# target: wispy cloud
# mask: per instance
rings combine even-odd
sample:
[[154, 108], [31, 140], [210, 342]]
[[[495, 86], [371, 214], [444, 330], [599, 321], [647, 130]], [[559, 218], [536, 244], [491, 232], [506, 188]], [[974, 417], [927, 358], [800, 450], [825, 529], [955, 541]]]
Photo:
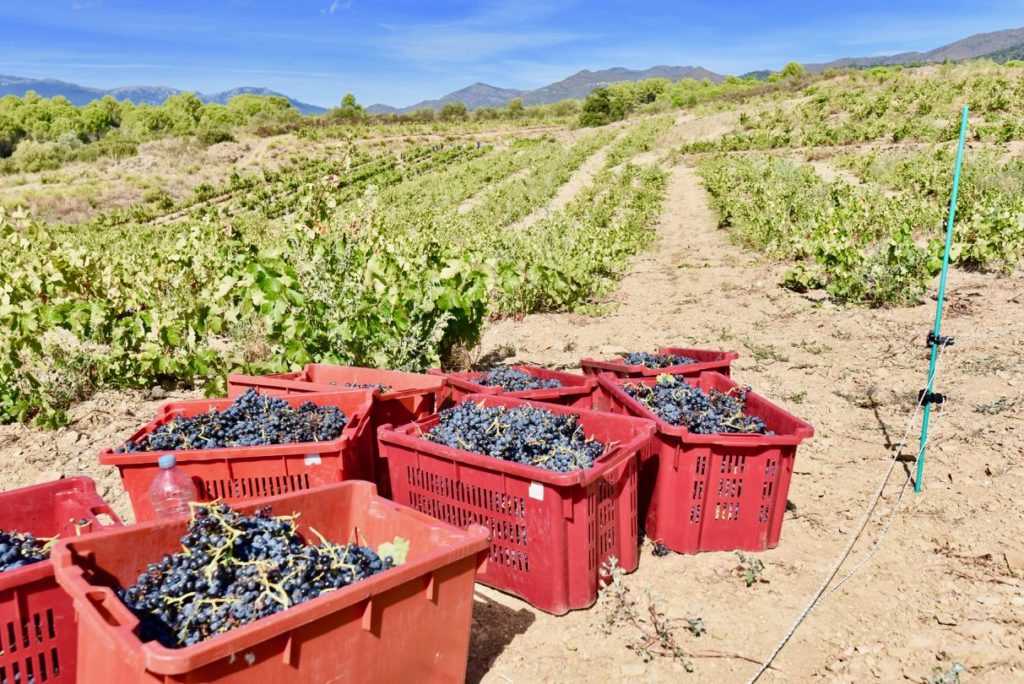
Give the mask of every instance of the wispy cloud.
[[98, 7], [102, 6], [102, 0], [76, 0], [70, 4], [73, 11], [80, 11], [98, 8]]
[[[62, 60], [26, 60], [22, 61], [9, 61], [4, 64], [18, 68], [27, 68], [45, 73], [47, 69], [59, 68], [66, 69], [87, 69], [121, 71], [142, 69], [155, 71], [184, 72], [209, 72], [209, 65], [180, 63], [140, 63], [90, 62]], [[352, 75], [344, 72], [327, 72], [323, 71], [246, 68], [220, 67], [216, 72], [258, 76], [295, 76], [331, 79], [348, 78]]]
[[562, 0], [558, 1], [520, 0], [516, 3], [506, 0], [488, 5], [479, 12], [462, 18], [442, 22], [392, 23], [380, 23], [389, 33], [373, 40], [375, 45], [386, 49], [392, 54], [416, 61], [421, 66], [428, 67], [433, 64], [469, 63], [531, 49], [544, 48], [597, 38], [597, 34], [552, 28], [549, 20], [553, 14], [575, 3], [575, 0]]
[[352, 0], [346, 0], [344, 3], [339, 0], [333, 0], [329, 6], [321, 10], [321, 14], [334, 15], [339, 9], [344, 10], [350, 10], [352, 6]]

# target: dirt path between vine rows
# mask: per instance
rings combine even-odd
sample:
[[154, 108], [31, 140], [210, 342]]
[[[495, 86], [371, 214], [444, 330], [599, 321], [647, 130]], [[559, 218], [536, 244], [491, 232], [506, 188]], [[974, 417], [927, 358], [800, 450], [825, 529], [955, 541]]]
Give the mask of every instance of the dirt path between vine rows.
[[[782, 270], [729, 243], [713, 215], [694, 169], [674, 167], [655, 249], [635, 259], [603, 316], [539, 315], [494, 324], [484, 334], [484, 357], [571, 368], [584, 356], [606, 357], [622, 350], [652, 350], [663, 344], [738, 350], [733, 375], [815, 425], [818, 434], [799, 448], [780, 546], [757, 555], [765, 564], [764, 580], [747, 589], [731, 552], [653, 557], [645, 546], [639, 570], [624, 580], [637, 596], [649, 587], [656, 593], [658, 606], [670, 619], [703, 618], [709, 632], [698, 639], [677, 628], [678, 641], [692, 657], [694, 673], [687, 675], [681, 663], [662, 658], [645, 663], [625, 645], [635, 631], [618, 627], [606, 636], [600, 629], [606, 606], [553, 618], [497, 591], [480, 589], [470, 663], [470, 679], [488, 682], [680, 681], [745, 682], [764, 658], [787, 631], [849, 541], [890, 460], [891, 444], [900, 440], [928, 364], [922, 338], [931, 325], [934, 300], [907, 309], [873, 310], [835, 306], [824, 298], [796, 295], [777, 286]], [[948, 671], [956, 661], [968, 668], [962, 681], [1002, 682], [1024, 678], [1024, 513], [1017, 503], [1024, 480], [1019, 409], [993, 414], [1001, 406], [1024, 405], [1024, 370], [1021, 366], [1023, 277], [1003, 278], [953, 272], [946, 329], [962, 339], [943, 356], [936, 387], [950, 395], [930, 448], [925, 493], [907, 496], [875, 559], [812, 613], [762, 681], [927, 681], [936, 666]], [[892, 507], [909, 466], [900, 464], [847, 569], [863, 557]], [[904, 455], [915, 454], [917, 422]]]
[[546, 204], [509, 227], [513, 231], [526, 229], [545, 219], [555, 215], [566, 207], [584, 187], [590, 185], [595, 175], [604, 168], [608, 152], [614, 143], [614, 139], [587, 158], [575, 171], [566, 183], [560, 186], [554, 197]]

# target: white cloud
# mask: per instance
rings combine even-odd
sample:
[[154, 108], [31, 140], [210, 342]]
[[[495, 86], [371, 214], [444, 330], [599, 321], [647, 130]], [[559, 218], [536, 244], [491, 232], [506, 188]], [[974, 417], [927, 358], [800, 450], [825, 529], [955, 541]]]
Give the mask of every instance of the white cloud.
[[487, 5], [477, 13], [450, 21], [379, 24], [390, 33], [371, 40], [376, 46], [384, 48], [391, 54], [414, 60], [421, 66], [476, 62], [522, 50], [548, 47], [597, 38], [594, 34], [547, 28], [543, 20], [570, 5], [575, 4], [576, 0], [504, 0]]
[[350, 10], [352, 6], [352, 0], [346, 0], [344, 3], [339, 0], [333, 0], [330, 5], [321, 11], [322, 14], [333, 15], [340, 9], [343, 10]]

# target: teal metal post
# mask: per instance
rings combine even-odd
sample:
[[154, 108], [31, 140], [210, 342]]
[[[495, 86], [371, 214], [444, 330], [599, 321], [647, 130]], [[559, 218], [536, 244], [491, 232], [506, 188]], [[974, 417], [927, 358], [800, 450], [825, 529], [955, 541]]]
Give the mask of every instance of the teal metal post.
[[946, 237], [938, 293], [937, 306], [934, 325], [927, 385], [925, 390], [923, 419], [917, 463], [915, 485], [915, 492], [921, 492], [927, 439], [932, 402], [928, 400], [932, 393], [933, 381], [939, 348], [938, 338], [940, 334], [945, 292], [953, 232], [955, 213], [968, 120], [969, 109], [965, 104], [963, 108], [954, 173], [953, 183], [946, 230]]

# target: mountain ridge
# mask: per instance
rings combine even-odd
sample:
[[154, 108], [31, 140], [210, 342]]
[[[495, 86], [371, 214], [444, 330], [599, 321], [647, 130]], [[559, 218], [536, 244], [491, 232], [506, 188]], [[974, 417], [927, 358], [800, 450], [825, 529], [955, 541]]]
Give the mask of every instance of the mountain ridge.
[[987, 57], [994, 54], [1024, 45], [1024, 27], [976, 34], [967, 37], [925, 52], [913, 51], [879, 56], [842, 58], [828, 62], [804, 65], [808, 71], [818, 71], [831, 67], [865, 67], [889, 65], [904, 65], [914, 63], [931, 63], [947, 61], [959, 61]]
[[407, 113], [424, 108], [439, 109], [443, 104], [451, 102], [462, 102], [471, 110], [480, 107], [504, 107], [511, 98], [520, 97], [525, 105], [550, 104], [565, 99], [582, 99], [595, 88], [613, 83], [660, 77], [675, 81], [689, 76], [698, 80], [708, 78], [714, 82], [722, 81], [726, 77], [698, 66], [674, 66], [658, 65], [644, 70], [633, 70], [622, 67], [615, 67], [594, 71], [584, 69], [561, 80], [532, 90], [524, 90], [503, 88], [479, 82], [434, 99], [425, 100], [405, 107], [396, 107], [384, 104], [373, 104], [366, 108], [368, 112], [380, 114], [396, 114]]
[[[89, 87], [66, 81], [50, 78], [33, 78], [0, 74], [0, 96], [11, 95], [23, 97], [25, 93], [31, 90], [43, 97], [65, 96], [73, 105], [80, 106], [109, 95], [120, 101], [126, 99], [138, 104], [160, 105], [170, 96], [187, 92], [195, 92], [164, 86], [148, 86], [130, 85], [107, 89]], [[284, 97], [303, 114], [317, 114], [327, 112], [325, 108], [300, 101], [278, 92], [263, 87], [244, 86], [209, 94], [195, 93], [203, 102], [212, 102], [224, 104], [233, 96], [241, 94], [249, 94]]]
[[[924, 52], [916, 51], [869, 57], [846, 57], [822, 63], [804, 64], [808, 71], [820, 71], [830, 67], [864, 67], [965, 60], [985, 57], [1002, 60], [1024, 57], [1024, 27], [975, 34]], [[508, 97], [521, 97], [525, 105], [548, 104], [567, 98], [582, 99], [595, 88], [615, 82], [631, 81], [660, 77], [675, 81], [689, 76], [699, 80], [706, 77], [715, 82], [723, 80], [724, 76], [698, 66], [676, 67], [660, 65], [641, 70], [633, 70], [617, 67], [596, 71], [582, 70], [558, 82]], [[463, 101], [469, 110], [481, 106], [496, 106], [492, 104], [482, 104], [458, 98], [471, 86], [432, 100], [425, 100], [407, 107], [396, 107], [379, 103], [366, 108], [370, 113], [407, 113], [424, 107], [437, 108], [445, 102]], [[744, 77], [766, 78], [773, 70], [764, 69], [747, 72]], [[486, 86], [496, 91], [507, 90], [485, 84], [473, 84]]]

